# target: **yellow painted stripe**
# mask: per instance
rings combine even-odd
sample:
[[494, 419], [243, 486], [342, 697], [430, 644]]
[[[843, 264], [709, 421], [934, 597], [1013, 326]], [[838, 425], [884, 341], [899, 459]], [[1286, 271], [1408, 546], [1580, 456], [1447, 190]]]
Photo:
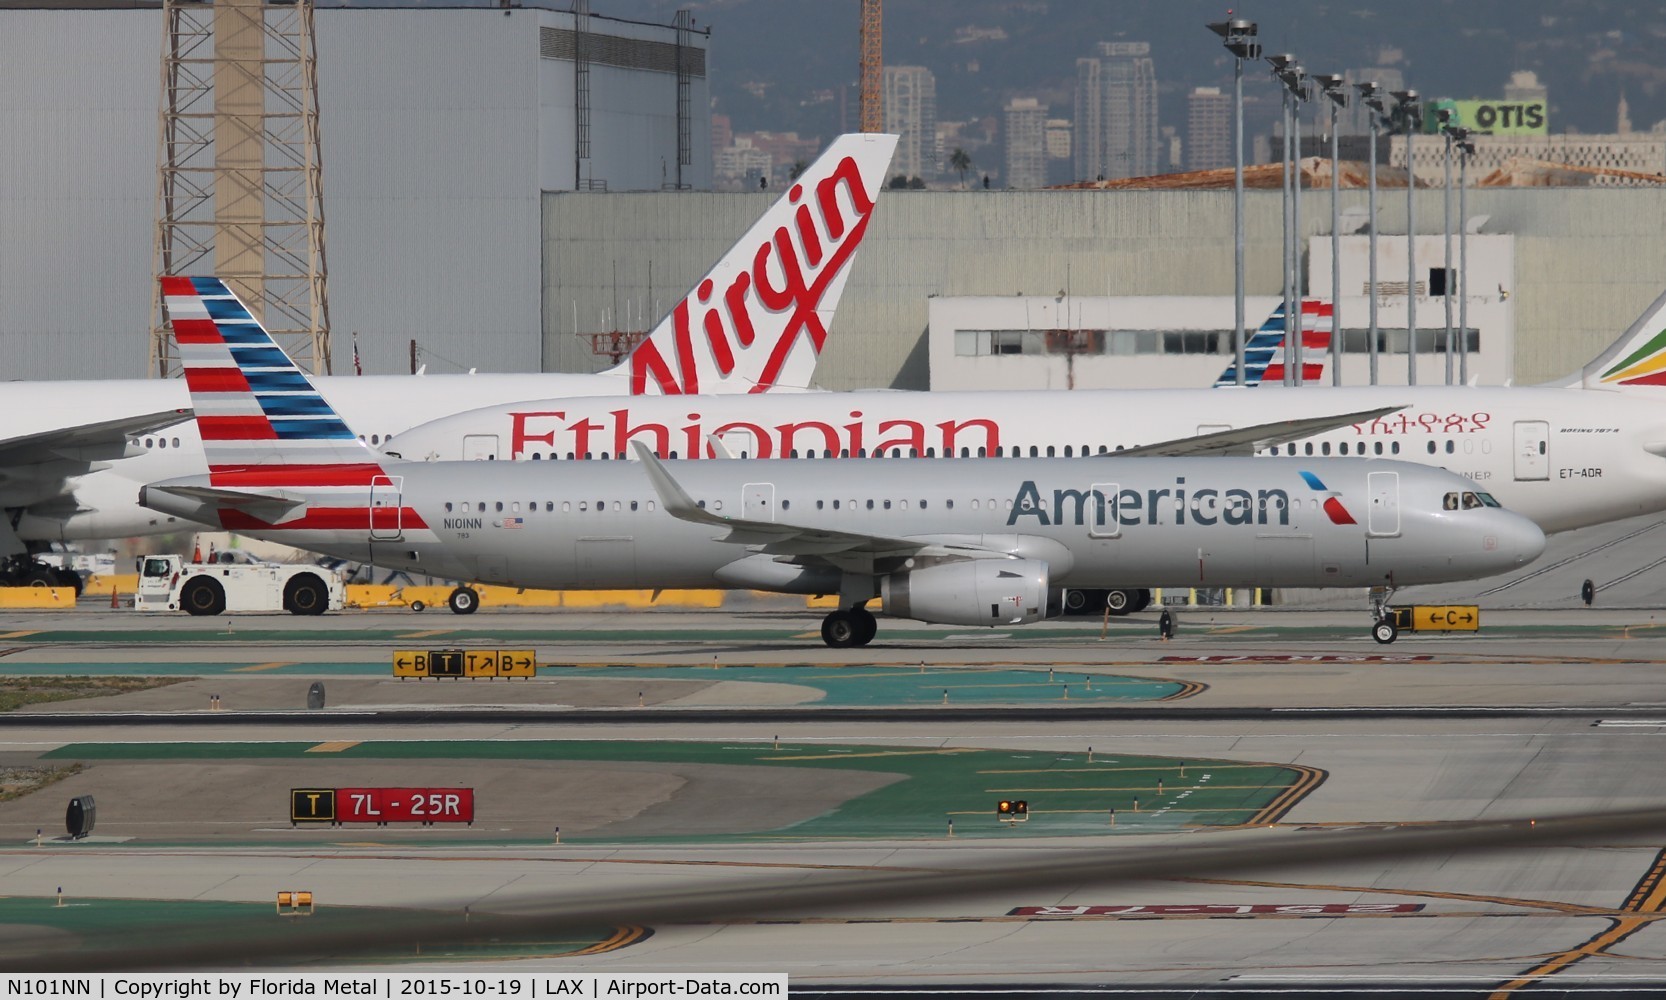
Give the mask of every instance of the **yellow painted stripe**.
[[341, 741], [332, 741], [321, 743], [309, 748], [306, 752], [311, 753], [337, 753], [356, 746], [362, 741], [355, 740], [345, 740]]
[[400, 639], [417, 639], [445, 635], [455, 630], [449, 629], [436, 629], [403, 634], [396, 637]]
[[257, 672], [261, 671], [272, 670], [295, 665], [296, 661], [274, 661], [270, 662], [257, 664], [236, 668], [232, 668], [229, 672]]
[[0, 634], [0, 639], [16, 639], [38, 634], [40, 630], [23, 630], [21, 631], [16, 631]]
[[1223, 626], [1209, 629], [1207, 634], [1216, 635], [1232, 634], [1258, 630], [1263, 626], [1247, 625], [1239, 626]]
[[635, 943], [646, 937], [647, 929], [641, 926], [624, 926], [616, 929], [613, 935], [602, 941], [572, 953], [572, 955], [595, 955], [615, 951]]

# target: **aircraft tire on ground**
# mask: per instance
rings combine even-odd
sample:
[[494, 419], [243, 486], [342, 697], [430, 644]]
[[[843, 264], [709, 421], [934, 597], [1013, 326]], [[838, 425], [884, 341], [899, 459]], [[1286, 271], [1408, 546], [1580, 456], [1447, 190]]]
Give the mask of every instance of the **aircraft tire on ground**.
[[223, 588], [217, 581], [205, 576], [198, 576], [188, 581], [180, 593], [180, 607], [193, 616], [216, 616], [224, 612], [226, 607], [226, 600]]
[[1136, 596], [1135, 605], [1132, 610], [1135, 612], [1144, 611], [1152, 602], [1152, 592], [1148, 589], [1139, 589], [1129, 592]]
[[1104, 590], [1084, 589], [1067, 589], [1063, 599], [1063, 614], [1068, 616], [1095, 615], [1102, 613], [1106, 606], [1107, 597], [1110, 592]]
[[296, 575], [286, 586], [283, 603], [285, 610], [295, 615], [323, 615], [328, 608], [328, 591], [323, 582], [315, 575], [308, 573]]
[[851, 611], [860, 630], [856, 646], [866, 646], [877, 636], [877, 622], [875, 616], [864, 608], [858, 608]]
[[836, 610], [824, 617], [821, 627], [822, 638], [828, 647], [841, 649], [861, 645], [862, 628], [856, 614], [846, 610]]
[[1397, 625], [1390, 619], [1386, 617], [1377, 621], [1372, 628], [1372, 636], [1378, 644], [1391, 644], [1397, 639], [1398, 633]]
[[479, 597], [477, 592], [468, 586], [459, 586], [452, 591], [448, 598], [448, 605], [455, 614], [464, 615], [475, 613], [479, 606]]
[[[1117, 589], [1106, 592], [1103, 607], [1108, 610], [1110, 615], [1114, 617], [1121, 617], [1141, 609], [1144, 606], [1139, 604], [1139, 591]], [[1149, 594], [1145, 599], [1149, 603]]]

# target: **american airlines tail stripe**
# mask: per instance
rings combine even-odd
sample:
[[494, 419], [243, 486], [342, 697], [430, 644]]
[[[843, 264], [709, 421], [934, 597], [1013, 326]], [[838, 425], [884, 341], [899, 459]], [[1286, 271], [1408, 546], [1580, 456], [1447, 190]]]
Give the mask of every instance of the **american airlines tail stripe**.
[[270, 420], [263, 416], [214, 416], [198, 414], [198, 422], [200, 435], [203, 441], [272, 440], [279, 437]]
[[221, 525], [229, 530], [290, 531], [322, 530], [327, 531], [364, 531], [372, 529], [424, 530], [429, 527], [412, 507], [391, 507], [373, 508], [362, 506], [333, 508], [310, 507], [300, 516], [274, 524], [252, 516], [244, 511], [225, 508], [220, 509]]
[[214, 485], [230, 487], [249, 486], [341, 487], [370, 485], [377, 477], [386, 478], [383, 468], [376, 463], [338, 464], [308, 464], [297, 463], [281, 465], [210, 465], [210, 474]]
[[188, 389], [192, 394], [227, 392], [246, 393], [251, 390], [251, 385], [244, 373], [235, 367], [227, 368], [216, 368], [189, 366], [184, 372]]

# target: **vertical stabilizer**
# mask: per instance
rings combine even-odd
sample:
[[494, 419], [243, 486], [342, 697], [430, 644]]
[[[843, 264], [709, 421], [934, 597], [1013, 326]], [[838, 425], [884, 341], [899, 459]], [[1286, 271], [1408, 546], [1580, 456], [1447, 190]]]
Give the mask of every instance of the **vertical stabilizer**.
[[858, 247], [865, 236], [898, 136], [884, 134], [851, 134], [838, 137], [671, 311], [621, 365], [605, 374], [628, 377], [630, 394], [741, 393], [808, 386]]
[[1585, 367], [1573, 382], [1589, 389], [1612, 389], [1633, 387], [1666, 388], [1666, 293], [1655, 300], [1619, 339]]
[[[1285, 374], [1284, 354], [1285, 331], [1282, 301], [1258, 329], [1253, 332], [1245, 344], [1245, 387], [1259, 386], [1265, 382], [1280, 384]], [[1316, 383], [1323, 379], [1330, 360], [1329, 352], [1333, 326], [1333, 309], [1330, 302], [1308, 298], [1302, 302], [1302, 325], [1303, 349], [1301, 353], [1303, 383]], [[1214, 384], [1215, 387], [1236, 387], [1235, 367], [1234, 363], [1228, 365]]]
[[233, 487], [362, 485], [383, 472], [375, 455], [364, 445], [237, 297], [217, 277], [162, 277], [163, 301], [172, 324], [213, 485]]

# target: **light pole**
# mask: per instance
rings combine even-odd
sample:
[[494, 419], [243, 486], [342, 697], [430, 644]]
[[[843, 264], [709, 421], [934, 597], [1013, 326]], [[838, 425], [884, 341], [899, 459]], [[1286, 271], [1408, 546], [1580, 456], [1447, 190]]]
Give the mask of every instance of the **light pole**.
[[1357, 84], [1356, 88], [1365, 107], [1369, 125], [1370, 142], [1368, 184], [1368, 213], [1369, 251], [1368, 274], [1369, 312], [1368, 344], [1370, 384], [1375, 385], [1379, 383], [1377, 243], [1377, 169], [1380, 116], [1386, 114], [1378, 84], [1373, 81]]
[[1451, 135], [1460, 153], [1459, 208], [1459, 233], [1460, 255], [1456, 284], [1459, 296], [1459, 359], [1460, 367], [1459, 384], [1467, 385], [1469, 380], [1467, 336], [1467, 164], [1470, 156], [1475, 155], [1476, 147], [1471, 140], [1472, 130], [1462, 127], [1456, 127], [1451, 130]]
[[1415, 176], [1413, 168], [1414, 135], [1418, 126], [1418, 93], [1414, 90], [1404, 90], [1391, 93], [1397, 102], [1395, 111], [1406, 137], [1405, 147], [1407, 195], [1407, 251], [1408, 261], [1407, 302], [1407, 357], [1408, 385], [1417, 385], [1416, 269], [1414, 196], [1415, 192]]
[[1300, 193], [1299, 179], [1294, 176], [1293, 135], [1299, 127], [1299, 103], [1306, 79], [1301, 66], [1291, 54], [1267, 56], [1275, 77], [1284, 86], [1281, 95], [1284, 114], [1282, 178], [1284, 231], [1284, 288], [1283, 311], [1285, 335], [1284, 342], [1284, 385], [1299, 384], [1300, 355], [1299, 221], [1299, 209], [1296, 203]]
[[1340, 278], [1340, 240], [1338, 113], [1347, 104], [1347, 89], [1343, 76], [1332, 74], [1313, 77], [1322, 92], [1330, 101], [1331, 217], [1332, 266], [1331, 270], [1332, 330], [1330, 341], [1332, 384], [1339, 387], [1342, 383], [1342, 358], [1343, 338]]
[[1261, 47], [1256, 38], [1259, 27], [1253, 22], [1238, 20], [1209, 23], [1208, 28], [1222, 37], [1224, 46], [1234, 55], [1234, 259], [1235, 281], [1234, 368], [1236, 386], [1245, 386], [1245, 252], [1243, 118], [1243, 67], [1245, 59], [1260, 59]]
[[1445, 331], [1444, 355], [1446, 384], [1451, 386], [1455, 373], [1455, 349], [1453, 338], [1452, 201], [1452, 165], [1453, 137], [1451, 132], [1453, 112], [1446, 108], [1440, 108], [1436, 113], [1444, 143], [1443, 236], [1444, 251], [1443, 270], [1443, 288]]

